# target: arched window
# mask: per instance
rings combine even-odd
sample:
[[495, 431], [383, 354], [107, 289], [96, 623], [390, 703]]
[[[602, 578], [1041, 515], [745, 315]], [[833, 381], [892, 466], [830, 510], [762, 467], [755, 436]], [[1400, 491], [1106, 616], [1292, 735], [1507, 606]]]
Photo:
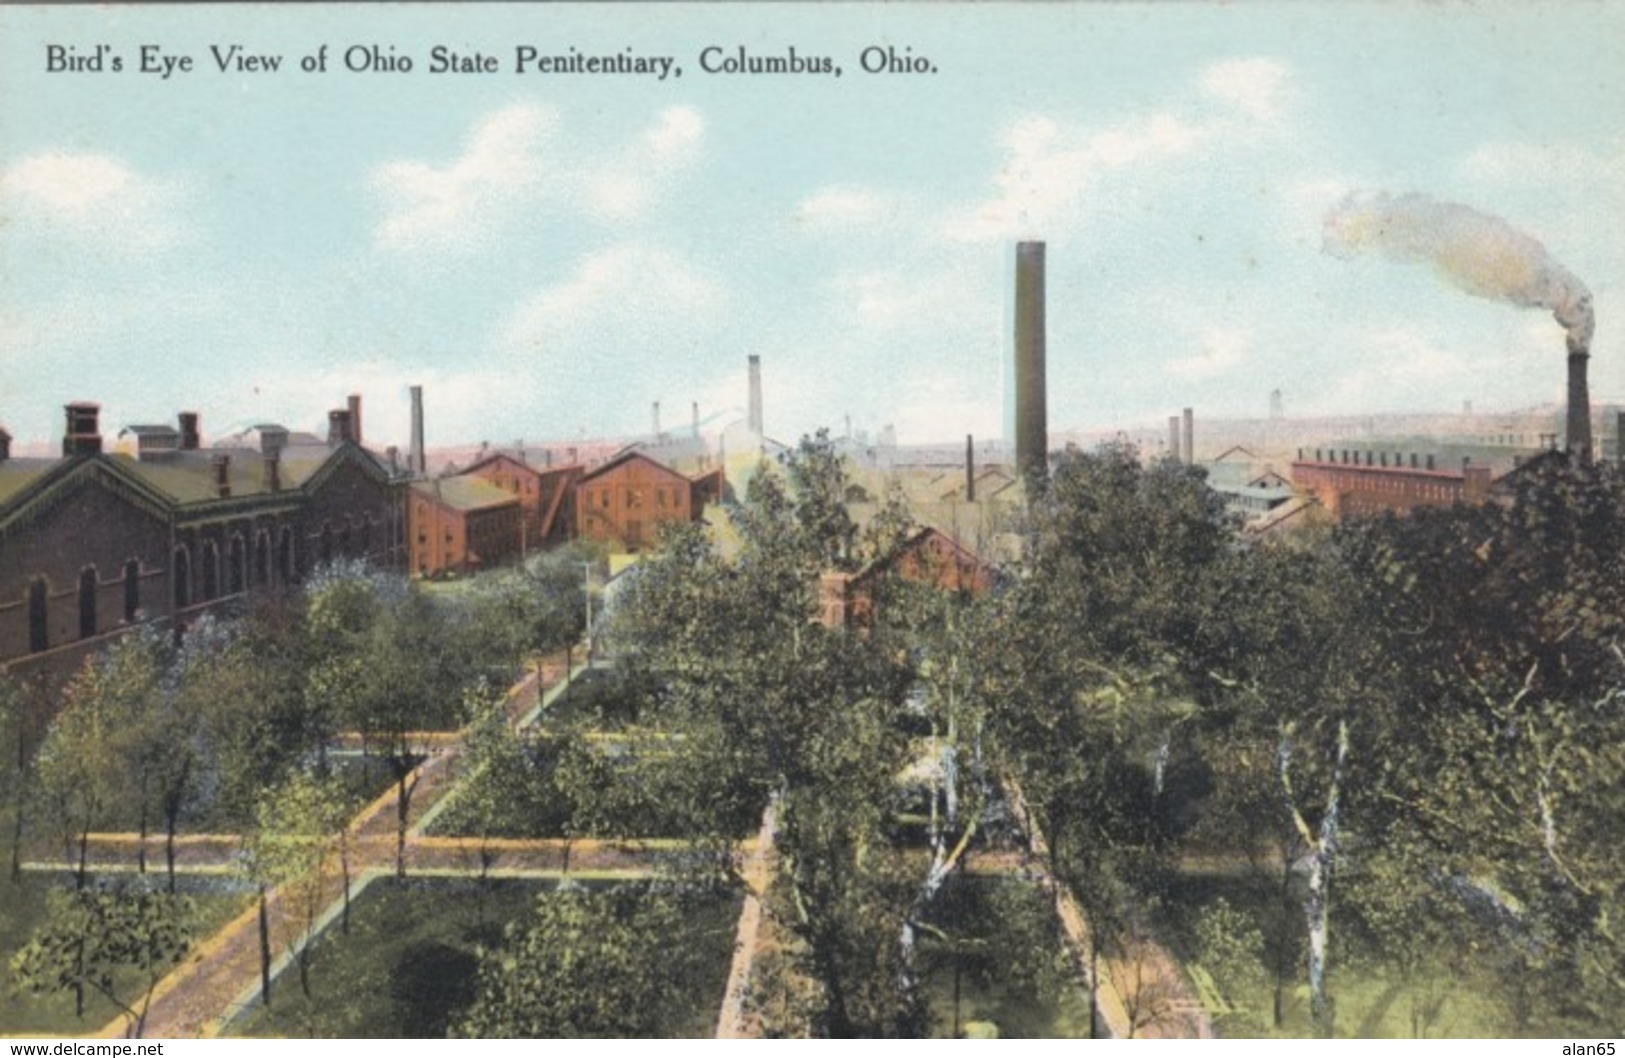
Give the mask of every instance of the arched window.
[[123, 617], [125, 622], [136, 622], [141, 608], [140, 592], [140, 561], [132, 558], [124, 565], [123, 588]]
[[271, 578], [272, 560], [272, 546], [270, 533], [266, 530], [262, 529], [256, 533], [254, 551], [254, 584], [259, 587], [263, 587], [269, 584]]
[[186, 547], [182, 545], [176, 548], [172, 557], [172, 566], [173, 604], [176, 609], [182, 609], [190, 605], [192, 592], [191, 585], [190, 554]]
[[284, 526], [279, 533], [277, 566], [282, 583], [289, 584], [295, 582], [297, 574], [294, 531], [290, 527]]
[[246, 591], [247, 569], [246, 545], [242, 535], [239, 533], [232, 536], [228, 549], [227, 582], [227, 593], [233, 595]]
[[97, 574], [94, 566], [87, 566], [80, 572], [78, 583], [79, 639], [93, 638], [98, 632], [97, 611]]
[[28, 611], [29, 645], [30, 652], [40, 652], [49, 648], [48, 612], [48, 588], [44, 577], [35, 577], [30, 581], [27, 596]]
[[202, 598], [207, 601], [218, 597], [220, 585], [219, 552], [216, 544], [211, 540], [204, 543], [201, 554], [202, 570]]

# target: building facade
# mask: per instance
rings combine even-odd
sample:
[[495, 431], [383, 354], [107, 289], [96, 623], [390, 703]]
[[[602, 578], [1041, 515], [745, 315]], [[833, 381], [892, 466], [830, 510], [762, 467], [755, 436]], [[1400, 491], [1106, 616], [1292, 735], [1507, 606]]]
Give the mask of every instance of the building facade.
[[195, 413], [181, 412], [176, 430], [150, 426], [126, 431], [139, 440], [135, 454], [103, 452], [96, 404], [69, 404], [61, 459], [0, 459], [0, 665], [11, 671], [72, 664], [107, 639], [151, 621], [177, 626], [204, 609], [296, 583], [320, 563], [342, 557], [363, 558], [392, 569], [404, 566], [405, 515], [398, 481], [348, 434], [348, 414], [333, 413], [336, 431], [325, 444], [289, 443], [282, 428], [269, 428], [259, 449], [203, 449]]
[[703, 477], [696, 496], [696, 482], [640, 452], [628, 451], [582, 477], [576, 487], [577, 532], [581, 537], [635, 552], [657, 544], [661, 526], [697, 520], [703, 508], [703, 498], [721, 487]]
[[505, 561], [520, 555], [525, 513], [519, 497], [478, 477], [459, 475], [411, 484], [408, 508], [409, 565], [415, 576], [430, 577], [451, 573], [467, 574]]

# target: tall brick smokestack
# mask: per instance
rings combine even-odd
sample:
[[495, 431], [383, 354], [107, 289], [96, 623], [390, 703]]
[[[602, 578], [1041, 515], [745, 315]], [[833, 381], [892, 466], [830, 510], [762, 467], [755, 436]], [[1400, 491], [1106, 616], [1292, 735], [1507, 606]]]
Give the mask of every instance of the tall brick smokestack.
[[966, 475], [966, 501], [972, 503], [976, 502], [975, 477], [974, 446], [974, 436], [967, 433], [966, 444], [965, 471]]
[[1567, 449], [1571, 457], [1588, 463], [1591, 459], [1592, 439], [1587, 373], [1588, 369], [1589, 352], [1571, 333], [1568, 338], [1567, 376], [1568, 392], [1566, 431]]
[[359, 446], [363, 443], [362, 420], [362, 399], [360, 394], [350, 394], [347, 399], [347, 408], [349, 416], [349, 427], [350, 439]]
[[1190, 465], [1194, 464], [1194, 413], [1192, 408], [1184, 408], [1183, 413], [1182, 436], [1182, 459], [1185, 464]]
[[1174, 415], [1168, 417], [1168, 457], [1175, 460], [1181, 460], [1180, 423], [1180, 416]]
[[764, 427], [760, 356], [751, 354], [748, 358], [749, 378], [749, 390], [747, 426], [754, 433], [760, 435], [764, 432]]
[[410, 389], [410, 442], [408, 462], [410, 474], [418, 478], [426, 478], [426, 454], [424, 440], [423, 390], [421, 385], [412, 385]]
[[1018, 473], [1030, 481], [1042, 481], [1047, 475], [1047, 402], [1045, 372], [1046, 344], [1045, 299], [1045, 244], [1039, 240], [1017, 244], [1014, 324], [1016, 461]]
[[652, 422], [652, 431], [657, 440], [661, 434], [660, 411], [660, 401], [654, 401], [651, 408]]

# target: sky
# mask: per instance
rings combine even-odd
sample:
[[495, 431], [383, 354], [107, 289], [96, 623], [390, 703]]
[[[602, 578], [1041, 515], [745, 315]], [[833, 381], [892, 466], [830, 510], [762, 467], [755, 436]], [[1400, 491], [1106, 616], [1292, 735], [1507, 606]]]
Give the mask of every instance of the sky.
[[[1264, 416], [1276, 388], [1289, 415], [1513, 409], [1562, 397], [1564, 331], [1546, 312], [1473, 296], [1422, 262], [1324, 252], [1325, 217], [1351, 193], [1419, 193], [1504, 218], [1589, 286], [1596, 308], [1592, 396], [1625, 400], [1625, 4], [1569, 3], [1238, 3], [341, 6], [0, 6], [0, 423], [22, 441], [53, 441], [68, 400], [100, 401], [104, 433], [198, 409], [206, 435], [265, 420], [316, 430], [350, 392], [362, 394], [368, 443], [406, 443], [409, 384], [424, 385], [429, 445], [557, 440], [645, 432], [656, 400], [668, 429], [686, 428], [695, 401], [708, 429], [744, 418], [747, 355], [762, 356], [767, 433], [786, 441], [819, 427], [894, 428], [904, 443], [1003, 433], [1015, 242], [1047, 242], [1051, 430], [1154, 426], [1186, 405], [1206, 416]], [[549, 54], [672, 56], [680, 77], [515, 72], [518, 46]], [[828, 57], [842, 74], [707, 74], [701, 53]], [[497, 73], [430, 73], [435, 46], [495, 57]], [[219, 71], [210, 49], [283, 56], [276, 72]], [[865, 73], [865, 49], [889, 47], [932, 72]], [[51, 52], [86, 59], [101, 45], [126, 68], [49, 72]], [[194, 66], [166, 77], [138, 72], [142, 45]], [[412, 71], [348, 70], [344, 55], [409, 57]], [[325, 46], [326, 70], [301, 70]]]

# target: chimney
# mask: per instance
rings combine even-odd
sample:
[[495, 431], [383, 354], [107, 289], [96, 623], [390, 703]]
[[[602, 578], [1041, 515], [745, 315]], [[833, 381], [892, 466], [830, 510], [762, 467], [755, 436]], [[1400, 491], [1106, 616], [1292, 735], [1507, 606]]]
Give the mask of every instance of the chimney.
[[1168, 457], [1177, 461], [1181, 459], [1180, 430], [1180, 421], [1179, 416], [1173, 415], [1168, 417]]
[[1463, 466], [1463, 496], [1468, 502], [1484, 500], [1488, 495], [1490, 482], [1490, 467], [1486, 465]]
[[1047, 391], [1046, 386], [1045, 243], [1037, 241], [1017, 243], [1014, 318], [1016, 461], [1018, 474], [1031, 481], [1041, 481], [1047, 477]]
[[967, 433], [966, 440], [965, 465], [966, 481], [966, 501], [970, 503], [976, 502], [975, 485], [974, 443], [973, 435]]
[[426, 454], [424, 444], [423, 390], [421, 385], [414, 385], [410, 387], [411, 416], [408, 470], [413, 477], [421, 479], [426, 476]]
[[1278, 421], [1284, 419], [1284, 407], [1283, 392], [1278, 388], [1271, 391], [1269, 407], [1271, 420]]
[[[1616, 457], [1621, 463], [1625, 463], [1625, 411], [1616, 411], [1616, 438], [1615, 447]], [[0, 444], [4, 443], [4, 431], [0, 428]], [[1, 454], [0, 458], [5, 458]]]
[[763, 404], [762, 395], [760, 361], [759, 355], [749, 355], [748, 360], [749, 384], [747, 428], [759, 436], [764, 433]]
[[661, 434], [660, 413], [660, 402], [655, 400], [652, 404], [652, 432], [657, 440]]
[[1182, 434], [1183, 460], [1187, 465], [1194, 465], [1194, 416], [1193, 409], [1188, 407], [1183, 410]]
[[347, 405], [349, 417], [349, 437], [356, 445], [361, 445], [363, 437], [362, 430], [362, 399], [360, 394], [350, 394], [347, 400]]
[[694, 401], [691, 406], [692, 410], [692, 436], [696, 439], [700, 437], [700, 414], [698, 401]]
[[288, 438], [288, 432], [285, 428], [278, 426], [262, 426], [260, 430], [262, 455], [268, 458], [279, 455], [286, 446]]
[[185, 451], [194, 451], [200, 449], [199, 413], [192, 411], [181, 411], [177, 416], [180, 439], [180, 450]]
[[231, 496], [230, 471], [231, 458], [228, 453], [218, 452], [211, 457], [211, 464], [214, 474], [215, 485], [217, 494], [220, 498], [227, 498]]
[[391, 445], [386, 448], [386, 453], [390, 474], [393, 477], [399, 474], [399, 449], [396, 445]]
[[1567, 448], [1571, 458], [1587, 464], [1591, 461], [1592, 438], [1587, 373], [1588, 349], [1574, 340], [1572, 336], [1568, 339], [1568, 367]]
[[264, 452], [262, 459], [264, 486], [265, 491], [272, 493], [280, 492], [282, 487], [280, 472], [280, 450]]
[[327, 444], [333, 446], [352, 440], [351, 433], [350, 412], [346, 409], [331, 409], [328, 414], [329, 422]]
[[66, 426], [63, 442], [63, 456], [99, 454], [103, 447], [98, 425], [99, 405], [92, 402], [74, 402], [65, 406]]

